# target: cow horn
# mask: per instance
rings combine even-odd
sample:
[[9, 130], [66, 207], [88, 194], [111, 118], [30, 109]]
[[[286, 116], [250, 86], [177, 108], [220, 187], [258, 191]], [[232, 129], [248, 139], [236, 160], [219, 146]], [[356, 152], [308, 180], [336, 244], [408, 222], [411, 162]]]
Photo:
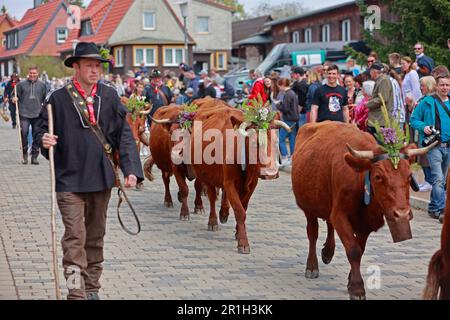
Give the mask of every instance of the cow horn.
[[426, 147], [415, 149], [409, 149], [405, 152], [408, 157], [416, 156], [425, 154], [430, 150], [435, 147], [438, 143], [438, 141], [436, 141], [430, 145]]
[[243, 122], [239, 127], [239, 129], [238, 129], [241, 135], [246, 137], [250, 135], [249, 134], [246, 130], [251, 124], [251, 122]]
[[362, 151], [354, 150], [347, 142], [346, 146], [350, 153], [355, 157], [361, 159], [366, 159], [370, 160], [374, 158], [374, 152], [369, 150], [365, 151]]
[[292, 130], [292, 128], [284, 122], [280, 120], [274, 120], [274, 124], [285, 129], [286, 131], [291, 132]]
[[147, 110], [144, 110], [140, 111], [140, 115], [148, 115], [151, 111], [151, 109]]
[[167, 118], [168, 119], [156, 119], [151, 116], [149, 116], [152, 121], [153, 122], [157, 124], [165, 124], [172, 123], [172, 121], [171, 120]]

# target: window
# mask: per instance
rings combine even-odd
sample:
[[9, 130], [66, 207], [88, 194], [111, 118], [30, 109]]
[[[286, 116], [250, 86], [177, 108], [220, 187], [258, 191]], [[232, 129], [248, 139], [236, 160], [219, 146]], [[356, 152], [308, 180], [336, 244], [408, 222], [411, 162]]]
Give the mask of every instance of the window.
[[347, 20], [342, 21], [342, 41], [348, 42], [351, 41], [351, 22], [348, 18]]
[[6, 41], [7, 49], [9, 50], [14, 49], [18, 47], [18, 31], [14, 31], [16, 32], [12, 32], [8, 34], [7, 35]]
[[86, 20], [81, 22], [81, 31], [80, 35], [82, 36], [91, 35], [93, 34], [92, 25], [90, 20]]
[[[146, 66], [156, 66], [156, 60], [157, 62], [156, 55], [156, 48], [142, 47], [135, 47], [134, 50], [134, 66], [140, 66], [143, 61], [145, 65]], [[122, 50], [122, 54], [123, 56], [123, 52]]]
[[156, 29], [155, 18], [155, 13], [153, 12], [144, 12], [143, 15], [143, 29], [146, 30], [154, 30]]
[[6, 40], [4, 37], [2, 40], [2, 47], [5, 47], [6, 45]]
[[197, 33], [209, 33], [209, 17], [197, 17], [196, 30]]
[[328, 24], [326, 24], [322, 26], [322, 42], [330, 42], [330, 25]]
[[298, 31], [294, 31], [296, 32], [293, 32], [292, 37], [292, 43], [300, 43], [300, 33]]
[[118, 47], [114, 49], [114, 55], [115, 63], [115, 67], [123, 67], [123, 47]]
[[219, 70], [227, 70], [227, 53], [225, 52], [217, 52], [216, 55], [216, 69]]
[[311, 28], [307, 28], [306, 30], [305, 28], [304, 35], [304, 42], [307, 43], [311, 43], [312, 41], [312, 32]]
[[177, 66], [182, 62], [184, 61], [184, 49], [182, 48], [164, 48], [164, 66]]
[[67, 40], [68, 34], [68, 29], [66, 28], [58, 28], [56, 29], [57, 43], [63, 43]]

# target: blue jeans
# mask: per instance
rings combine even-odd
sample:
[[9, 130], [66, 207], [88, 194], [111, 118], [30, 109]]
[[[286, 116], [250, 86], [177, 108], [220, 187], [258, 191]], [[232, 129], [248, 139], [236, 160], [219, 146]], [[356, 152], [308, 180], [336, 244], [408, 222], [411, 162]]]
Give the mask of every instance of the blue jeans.
[[285, 130], [284, 128], [280, 128], [279, 134], [279, 138], [280, 152], [282, 157], [284, 157], [288, 156], [288, 153], [286, 145], [285, 140], [288, 136], [289, 141], [290, 149], [291, 156], [293, 154], [295, 145], [295, 140], [297, 133], [297, 122], [293, 121], [284, 121], [288, 126], [292, 127], [292, 131], [290, 133]]
[[429, 207], [427, 211], [436, 213], [437, 212], [443, 211], [445, 207], [446, 195], [445, 187], [448, 168], [450, 164], [450, 148], [435, 147], [427, 153], [427, 157], [429, 161], [431, 172], [431, 180], [432, 188]]
[[298, 123], [298, 129], [300, 129], [305, 123], [306, 125], [307, 118], [306, 113], [302, 113], [304, 114], [299, 114], [299, 118], [300, 116]]

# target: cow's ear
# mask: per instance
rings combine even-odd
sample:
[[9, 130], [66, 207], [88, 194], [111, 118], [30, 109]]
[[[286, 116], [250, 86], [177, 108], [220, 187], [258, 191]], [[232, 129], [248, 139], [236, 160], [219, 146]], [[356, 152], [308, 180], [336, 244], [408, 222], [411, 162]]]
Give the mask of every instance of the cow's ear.
[[237, 129], [242, 123], [242, 120], [238, 118], [233, 115], [231, 115], [230, 118], [230, 120], [232, 124], [233, 128]]
[[346, 153], [344, 157], [345, 160], [349, 166], [353, 168], [356, 172], [363, 172], [371, 169], [372, 163], [370, 160], [366, 159], [360, 159], [353, 156], [349, 153]]

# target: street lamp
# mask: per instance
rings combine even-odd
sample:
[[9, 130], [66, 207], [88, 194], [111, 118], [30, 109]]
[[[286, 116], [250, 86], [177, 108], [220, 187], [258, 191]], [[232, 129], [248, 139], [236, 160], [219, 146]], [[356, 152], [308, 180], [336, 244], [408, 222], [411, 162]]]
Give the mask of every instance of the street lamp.
[[75, 55], [75, 50], [77, 45], [80, 41], [77, 39], [73, 40], [71, 40], [72, 43], [73, 55]]
[[181, 16], [183, 17], [184, 25], [184, 37], [185, 55], [185, 64], [188, 65], [189, 65], [189, 61], [188, 42], [187, 23], [188, 11], [188, 3], [186, 0], [185, 2], [181, 2], [177, 3], [180, 5]]

